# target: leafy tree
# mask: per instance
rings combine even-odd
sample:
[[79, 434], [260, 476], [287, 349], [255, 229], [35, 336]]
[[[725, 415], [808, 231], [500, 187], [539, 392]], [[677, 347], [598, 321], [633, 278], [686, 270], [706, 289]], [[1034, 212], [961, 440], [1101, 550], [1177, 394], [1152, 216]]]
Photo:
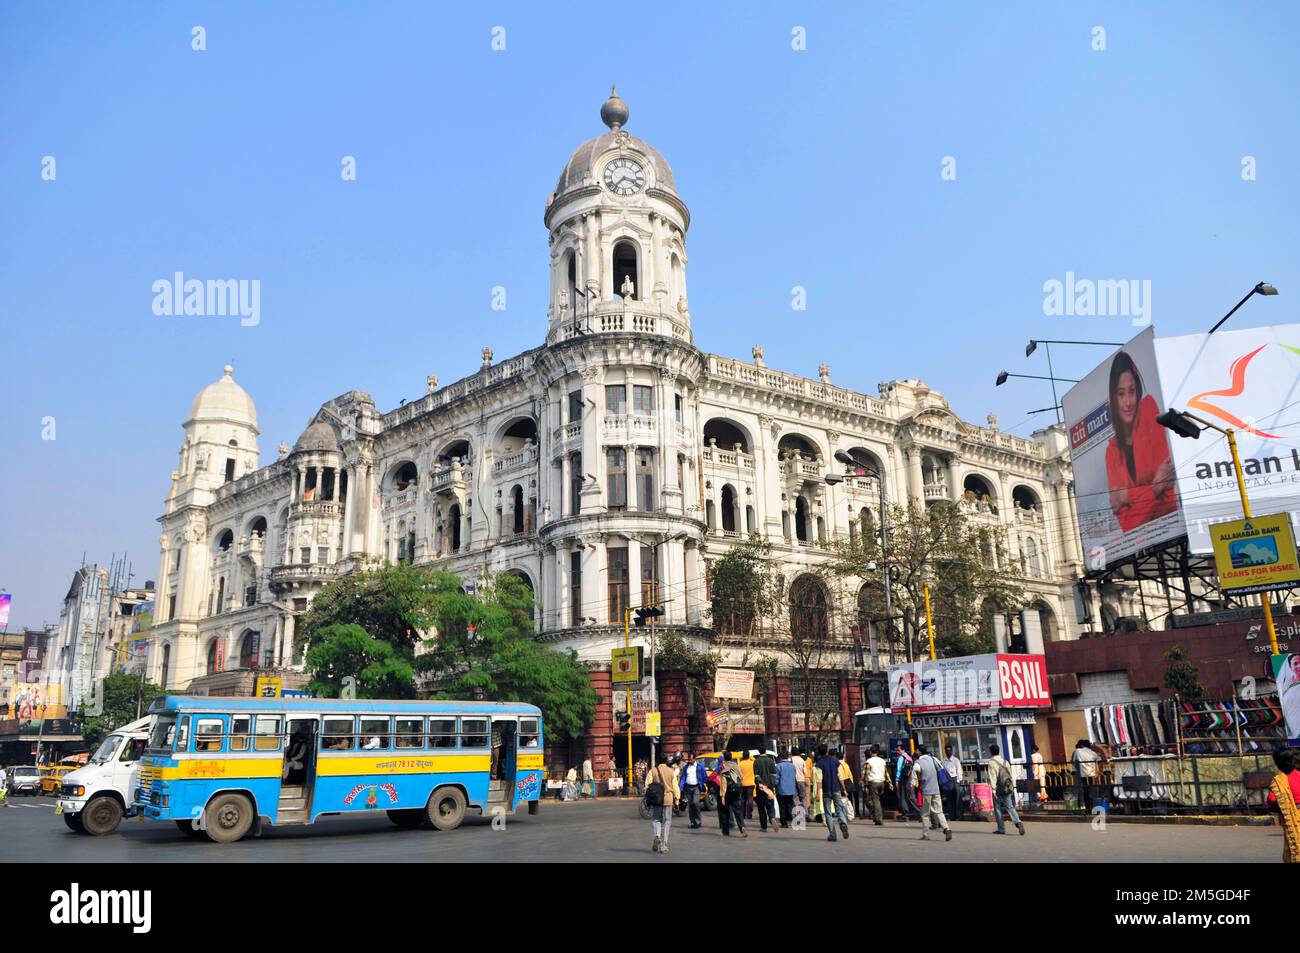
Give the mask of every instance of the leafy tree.
[[783, 595], [783, 581], [771, 557], [771, 545], [757, 533], [729, 550], [712, 564], [709, 570], [710, 596], [710, 615], [713, 629], [720, 635], [753, 638], [765, 620], [769, 620], [777, 614]]
[[[143, 680], [138, 675], [122, 674], [112, 674], [102, 679], [97, 686], [99, 705], [87, 704], [74, 718], [80, 732], [93, 749], [113, 730], [142, 716], [156, 697], [164, 693], [160, 686]], [[98, 714], [86, 714], [93, 710]]]
[[344, 680], [352, 677], [356, 698], [413, 698], [415, 691], [411, 649], [394, 647], [389, 642], [372, 637], [362, 626], [355, 624], [333, 624], [318, 630], [306, 654], [307, 668], [312, 677], [308, 689], [320, 697], [340, 697], [348, 683]]
[[579, 736], [594, 720], [599, 698], [590, 685], [585, 668], [577, 661], [576, 653], [559, 653], [533, 641], [533, 594], [517, 576], [506, 573], [482, 581], [474, 595], [463, 593], [459, 577], [440, 571], [433, 576], [429, 598], [430, 618], [438, 634], [423, 641], [424, 652], [415, 658], [416, 671], [429, 680], [439, 698], [465, 697], [527, 702], [540, 707], [551, 738], [561, 740]]
[[421, 633], [430, 627], [439, 573], [427, 567], [417, 567], [406, 564], [386, 565], [351, 573], [325, 585], [300, 620], [299, 629], [307, 646], [314, 644], [323, 630], [336, 625], [358, 625], [373, 637], [393, 646], [410, 650], [421, 640]]
[[[929, 583], [937, 655], [948, 657], [994, 651], [993, 636], [983, 610], [987, 600], [1009, 613], [1025, 605], [1024, 589], [995, 566], [993, 555], [1004, 551], [996, 528], [970, 521], [958, 506], [945, 502], [922, 507], [911, 501], [906, 505], [891, 505], [886, 512], [892, 608], [901, 621], [900, 652], [907, 660], [928, 656], [929, 648], [925, 614], [925, 586]], [[869, 582], [859, 597], [859, 611], [865, 619], [882, 620], [886, 617], [882, 576], [884, 561], [879, 536], [868, 531], [847, 539], [838, 539], [829, 546], [831, 557], [824, 571], [840, 584], [862, 580]]]
[[1204, 701], [1209, 693], [1199, 680], [1199, 667], [1189, 659], [1188, 652], [1178, 645], [1174, 645], [1162, 655], [1162, 659], [1167, 663], [1163, 678], [1164, 685], [1185, 700], [1193, 702]]

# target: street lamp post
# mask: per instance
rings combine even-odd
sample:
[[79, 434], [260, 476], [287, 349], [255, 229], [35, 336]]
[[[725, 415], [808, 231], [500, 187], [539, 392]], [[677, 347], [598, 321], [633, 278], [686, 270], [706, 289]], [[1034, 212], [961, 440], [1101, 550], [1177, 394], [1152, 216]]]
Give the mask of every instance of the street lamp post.
[[1059, 403], [1055, 386], [1057, 382], [1078, 383], [1078, 379], [1059, 378], [1052, 376], [1031, 375], [1017, 374], [1003, 370], [998, 373], [995, 382], [995, 386], [1000, 386], [1013, 377], [1019, 378], [1051, 381], [1053, 397], [1055, 407], [1050, 409], [1056, 409], [1058, 423], [1061, 422]]
[[1259, 282], [1226, 314], [1212, 327], [1208, 333], [1212, 334], [1222, 325], [1251, 297], [1256, 294], [1267, 296], [1274, 296], [1278, 294], [1277, 289], [1269, 283]]
[[[1157, 422], [1182, 437], [1198, 439], [1201, 432], [1200, 424], [1225, 435], [1231, 452], [1244, 518], [1250, 519], [1252, 515], [1248, 498], [1234, 430], [1218, 426], [1200, 417], [1185, 411], [1171, 409], [1157, 416]], [[1260, 594], [1264, 617], [1273, 654], [1279, 654], [1279, 649], [1269, 593], [1265, 592]]]

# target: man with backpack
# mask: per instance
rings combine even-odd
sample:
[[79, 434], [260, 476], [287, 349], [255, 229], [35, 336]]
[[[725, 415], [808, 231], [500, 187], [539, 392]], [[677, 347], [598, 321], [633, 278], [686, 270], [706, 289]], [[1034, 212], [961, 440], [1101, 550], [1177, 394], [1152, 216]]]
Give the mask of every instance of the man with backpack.
[[650, 771], [646, 778], [645, 793], [646, 804], [651, 808], [653, 840], [651, 851], [664, 854], [668, 853], [668, 840], [674, 807], [680, 796], [674, 777], [674, 773], [665, 756], [661, 753], [657, 758], [656, 767]]
[[929, 840], [929, 829], [933, 827], [943, 829], [946, 841], [952, 841], [952, 832], [944, 813], [943, 796], [943, 788], [954, 783], [941, 763], [922, 744], [917, 748], [917, 755], [913, 767], [913, 778], [923, 798], [921, 810], [922, 832], [921, 839]]
[[993, 792], [994, 810], [996, 825], [995, 834], [1006, 834], [1004, 815], [1009, 816], [1022, 836], [1026, 833], [1024, 825], [1015, 808], [1016, 790], [1013, 768], [1008, 761], [1000, 756], [1000, 748], [996, 743], [989, 746], [990, 757], [987, 763], [989, 782]]

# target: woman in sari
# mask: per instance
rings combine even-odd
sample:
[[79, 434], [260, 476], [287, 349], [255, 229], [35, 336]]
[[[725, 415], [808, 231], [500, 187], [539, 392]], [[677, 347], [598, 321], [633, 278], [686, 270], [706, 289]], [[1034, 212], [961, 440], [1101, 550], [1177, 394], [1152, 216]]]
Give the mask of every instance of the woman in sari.
[[1274, 760], [1280, 772], [1273, 777], [1268, 798], [1269, 809], [1277, 809], [1280, 815], [1283, 838], [1283, 862], [1288, 863], [1300, 863], [1300, 809], [1297, 805], [1297, 799], [1300, 794], [1300, 785], [1295, 766], [1295, 755], [1293, 749], [1281, 748], [1274, 752]]
[[1120, 351], [1112, 362], [1109, 380], [1109, 413], [1114, 435], [1107, 445], [1105, 458], [1110, 505], [1122, 530], [1126, 532], [1177, 509], [1178, 503], [1174, 483], [1174, 471], [1167, 432], [1156, 420], [1159, 411], [1155, 398], [1144, 392], [1142, 380], [1134, 361], [1127, 353]]

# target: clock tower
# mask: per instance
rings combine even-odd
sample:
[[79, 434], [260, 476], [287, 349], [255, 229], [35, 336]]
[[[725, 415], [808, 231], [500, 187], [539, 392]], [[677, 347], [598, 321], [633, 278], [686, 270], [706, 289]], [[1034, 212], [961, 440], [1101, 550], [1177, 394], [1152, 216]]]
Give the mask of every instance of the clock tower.
[[685, 278], [685, 237], [690, 213], [678, 194], [670, 165], [655, 148], [626, 131], [629, 109], [614, 89], [599, 111], [608, 131], [579, 145], [568, 161], [546, 206], [552, 280], [548, 316], [548, 342], [554, 343], [591, 330], [653, 331], [691, 341], [690, 317]]

